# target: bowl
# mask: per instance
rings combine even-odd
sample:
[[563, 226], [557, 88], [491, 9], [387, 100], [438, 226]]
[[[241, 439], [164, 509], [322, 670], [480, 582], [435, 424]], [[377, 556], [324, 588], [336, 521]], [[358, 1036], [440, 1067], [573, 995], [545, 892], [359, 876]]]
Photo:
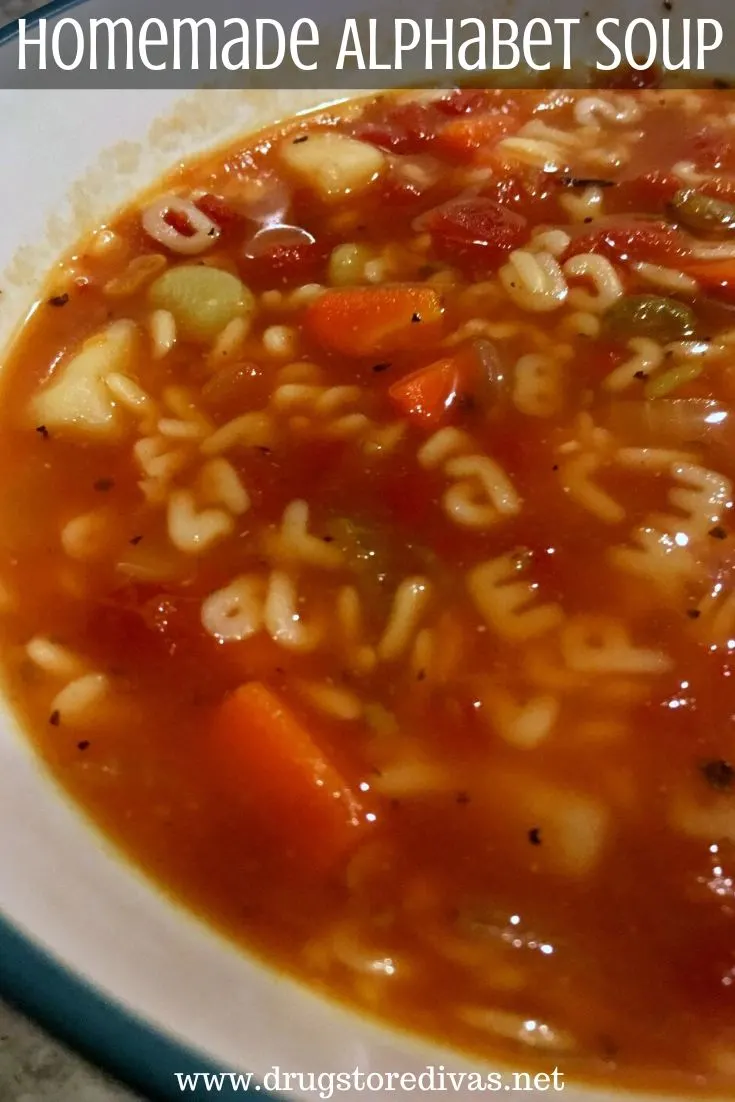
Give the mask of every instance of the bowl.
[[[26, 1011], [150, 1098], [181, 1099], [181, 1076], [200, 1071], [231, 1070], [254, 1075], [248, 1092], [244, 1078], [236, 1094], [315, 1096], [282, 1078], [285, 1072], [321, 1073], [322, 1097], [329, 1097], [329, 1074], [360, 1069], [364, 1074], [425, 1073], [428, 1066], [467, 1071], [503, 1071], [382, 1026], [319, 996], [236, 949], [194, 916], [180, 908], [130, 865], [51, 781], [20, 730], [7, 701], [0, 705], [0, 989]], [[337, 91], [204, 91], [184, 96], [177, 90], [2, 91], [0, 97], [3, 134], [2, 217], [0, 224], [0, 342], [10, 340], [50, 265], [77, 237], [181, 159], [288, 115], [349, 94]], [[618, 1092], [566, 1085], [567, 1102], [613, 1102]], [[0, 56], [11, 48], [12, 29], [0, 36]], [[365, 1094], [356, 1087], [339, 1093], [350, 1100]]]

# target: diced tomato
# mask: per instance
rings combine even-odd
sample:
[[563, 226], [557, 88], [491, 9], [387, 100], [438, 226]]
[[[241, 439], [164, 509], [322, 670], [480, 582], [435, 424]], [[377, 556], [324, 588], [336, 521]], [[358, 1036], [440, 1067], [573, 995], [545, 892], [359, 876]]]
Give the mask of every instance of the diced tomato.
[[393, 204], [407, 205], [421, 198], [424, 193], [418, 184], [407, 179], [402, 179], [393, 173], [384, 178], [380, 185], [381, 189], [381, 197], [386, 206]]
[[620, 180], [614, 190], [616, 201], [640, 212], [649, 213], [661, 213], [682, 186], [681, 181], [674, 175], [660, 171], [653, 171], [633, 178]]
[[452, 200], [428, 213], [425, 220], [426, 227], [432, 237], [435, 250], [443, 259], [478, 270], [491, 270], [498, 267], [507, 253], [519, 246], [527, 236], [527, 219], [488, 197], [477, 196], [463, 199]]
[[[655, 171], [626, 180], [621, 180], [615, 190], [615, 198], [620, 204], [645, 213], [663, 213], [678, 192], [689, 187], [681, 179], [670, 173]], [[735, 178], [731, 179], [720, 177], [704, 181], [696, 186], [695, 190], [703, 195], [728, 201], [735, 201]]]
[[729, 259], [715, 261], [707, 261], [701, 260], [686, 262], [681, 266], [685, 273], [698, 281], [702, 290], [727, 303], [735, 303], [735, 262]]
[[288, 283], [297, 280], [301, 283], [314, 282], [321, 273], [330, 248], [326, 242], [318, 241], [304, 232], [284, 227], [283, 230], [267, 230], [255, 235], [247, 246], [241, 266], [245, 275], [275, 283]]
[[436, 109], [445, 115], [465, 115], [486, 110], [489, 105], [491, 93], [481, 90], [463, 90], [459, 89], [450, 92], [444, 97], [435, 101]]
[[[635, 89], [639, 90], [657, 88], [661, 85], [662, 73], [659, 67], [654, 64], [642, 69], [635, 69], [629, 65], [623, 65], [609, 73], [601, 74], [601, 86], [610, 89]], [[635, 58], [637, 63], [643, 59]]]
[[195, 200], [195, 205], [208, 217], [213, 221], [223, 230], [236, 227], [242, 223], [243, 215], [224, 199], [212, 193], [207, 193]]
[[558, 209], [557, 204], [560, 189], [549, 175], [536, 169], [529, 168], [523, 171], [510, 173], [506, 170], [499, 171], [488, 187], [484, 189], [484, 193], [497, 202], [534, 221], [556, 221]]
[[[223, 230], [237, 226], [242, 220], [242, 215], [224, 199], [211, 193], [207, 193], [195, 200], [193, 204]], [[168, 210], [165, 215], [165, 221], [179, 233], [183, 236], [192, 236], [195, 231], [192, 227], [186, 215], [175, 210]]]
[[716, 171], [733, 171], [735, 167], [735, 150], [731, 141], [727, 138], [722, 130], [715, 130], [709, 127], [704, 127], [695, 134], [691, 142], [692, 153], [687, 159], [692, 160], [699, 171], [703, 172]]
[[435, 140], [437, 129], [437, 113], [431, 104], [410, 102], [384, 108], [371, 119], [369, 115], [355, 127], [354, 136], [360, 139], [398, 153], [416, 153]]
[[167, 210], [164, 215], [164, 221], [178, 233], [186, 238], [194, 235], [194, 231], [187, 217], [183, 213], [173, 210]]
[[676, 261], [686, 254], [687, 246], [684, 237], [675, 229], [666, 223], [631, 220], [629, 224], [607, 225], [580, 235], [573, 240], [564, 255], [565, 260], [572, 256], [588, 253], [602, 253], [615, 260], [664, 264]]

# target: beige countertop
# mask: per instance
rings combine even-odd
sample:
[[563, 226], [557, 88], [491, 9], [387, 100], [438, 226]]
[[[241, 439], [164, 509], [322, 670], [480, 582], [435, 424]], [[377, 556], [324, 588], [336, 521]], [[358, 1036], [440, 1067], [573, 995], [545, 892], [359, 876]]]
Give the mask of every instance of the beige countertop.
[[110, 1080], [43, 1032], [0, 1000], [0, 1099], [4, 1102], [142, 1102], [136, 1096]]

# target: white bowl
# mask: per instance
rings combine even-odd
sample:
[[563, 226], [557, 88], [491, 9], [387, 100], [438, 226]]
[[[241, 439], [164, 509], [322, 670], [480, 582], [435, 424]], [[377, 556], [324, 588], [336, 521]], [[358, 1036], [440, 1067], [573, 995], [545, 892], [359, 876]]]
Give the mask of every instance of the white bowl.
[[[182, 1098], [174, 1073], [216, 1068], [248, 1070], [272, 1089], [272, 1069], [323, 1073], [344, 1071], [421, 1073], [430, 1064], [461, 1070], [490, 1070], [473, 1061], [380, 1026], [320, 997], [246, 956], [172, 902], [121, 857], [50, 780], [7, 707], [0, 705], [0, 909], [0, 988], [38, 1018], [151, 1097]], [[183, 157], [274, 120], [345, 94], [332, 92], [201, 92], [182, 105], [179, 91], [119, 91], [0, 91], [3, 167], [0, 177], [0, 268], [7, 271], [0, 284], [0, 342], [7, 343], [51, 263], [83, 232]], [[620, 1094], [566, 1086], [567, 1102], [610, 1102]], [[7, 32], [0, 40], [0, 56], [10, 48]], [[360, 1091], [348, 1091], [345, 1099], [365, 1097]]]

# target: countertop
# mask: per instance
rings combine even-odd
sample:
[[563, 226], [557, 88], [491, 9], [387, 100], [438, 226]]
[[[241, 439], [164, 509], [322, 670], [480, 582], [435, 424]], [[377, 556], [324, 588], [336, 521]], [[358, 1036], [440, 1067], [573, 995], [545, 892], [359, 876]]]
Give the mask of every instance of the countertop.
[[144, 1102], [136, 1096], [110, 1080], [50, 1037], [37, 1027], [0, 1000], [0, 1102]]

